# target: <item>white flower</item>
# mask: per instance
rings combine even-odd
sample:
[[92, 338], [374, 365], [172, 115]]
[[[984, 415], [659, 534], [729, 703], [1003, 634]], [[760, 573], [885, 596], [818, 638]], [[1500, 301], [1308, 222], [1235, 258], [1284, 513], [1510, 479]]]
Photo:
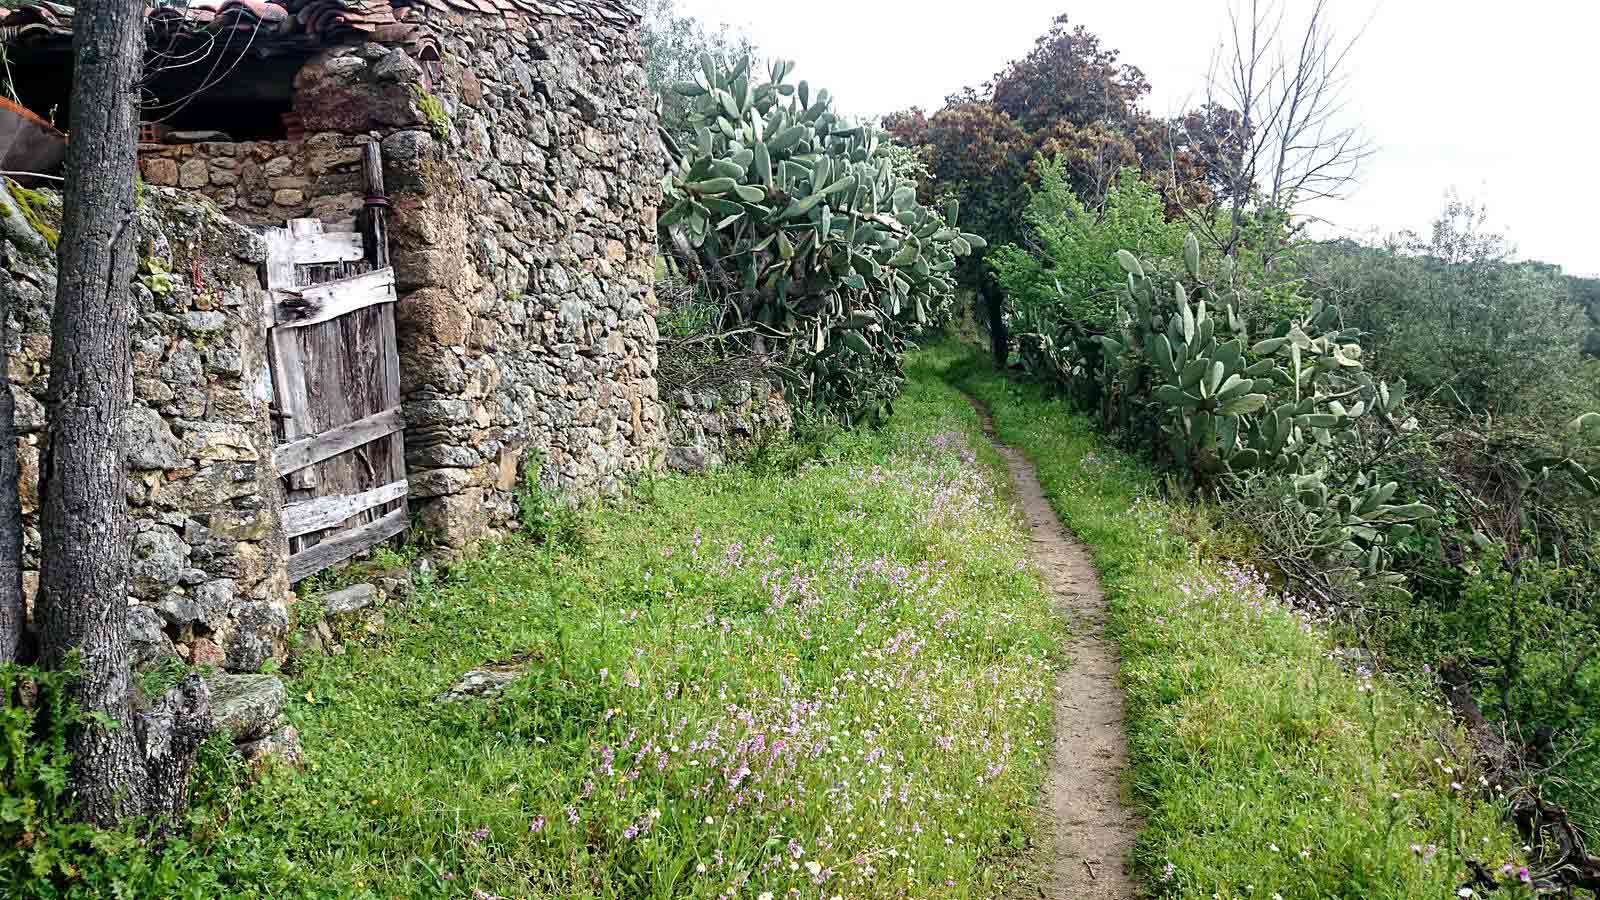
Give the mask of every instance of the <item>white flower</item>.
[[815, 876], [819, 874], [823, 866], [817, 861], [813, 860], [807, 862], [805, 865], [807, 870], [811, 875]]
[[701, 863], [696, 866], [696, 872], [699, 874], [704, 874], [707, 870], [705, 863]]
[[758, 896], [757, 900], [773, 900], [774, 896], [772, 892], [768, 891], [762, 893]]
[[1472, 897], [1474, 893], [1472, 889], [1467, 887], [1463, 887], [1457, 891], [1457, 897], [1466, 898]]

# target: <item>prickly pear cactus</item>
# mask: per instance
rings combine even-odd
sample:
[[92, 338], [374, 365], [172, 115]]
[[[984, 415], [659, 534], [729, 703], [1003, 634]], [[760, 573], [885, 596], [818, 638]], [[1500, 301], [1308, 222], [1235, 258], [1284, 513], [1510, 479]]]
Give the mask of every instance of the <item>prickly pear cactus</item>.
[[1238, 296], [1224, 295], [1201, 277], [1198, 244], [1191, 234], [1184, 249], [1187, 279], [1155, 277], [1129, 252], [1118, 254], [1128, 278], [1115, 334], [1098, 337], [1105, 375], [1124, 419], [1152, 413], [1174, 464], [1201, 485], [1225, 473], [1261, 468], [1301, 475], [1320, 455], [1310, 451], [1328, 445], [1365, 415], [1376, 415], [1393, 424], [1404, 402], [1405, 386], [1377, 383], [1363, 371], [1357, 330], [1341, 328], [1338, 308], [1316, 300], [1305, 315], [1279, 322], [1265, 338], [1251, 343], [1248, 324], [1236, 313]]
[[692, 248], [706, 272], [717, 273], [727, 329], [744, 329], [753, 341], [783, 349], [785, 375], [800, 398], [854, 423], [882, 417], [898, 390], [905, 333], [935, 323], [953, 304], [955, 259], [986, 245], [980, 236], [958, 232], [955, 204], [941, 214], [918, 203], [915, 183], [894, 178], [884, 132], [836, 116], [827, 90], [814, 93], [806, 82], [788, 83], [794, 63], [775, 60], [761, 83], [745, 61], [728, 64], [704, 55], [696, 81], [675, 88], [690, 99], [695, 141], [685, 148], [670, 145], [674, 169], [664, 178], [665, 210], [659, 221], [665, 246], [680, 238]]

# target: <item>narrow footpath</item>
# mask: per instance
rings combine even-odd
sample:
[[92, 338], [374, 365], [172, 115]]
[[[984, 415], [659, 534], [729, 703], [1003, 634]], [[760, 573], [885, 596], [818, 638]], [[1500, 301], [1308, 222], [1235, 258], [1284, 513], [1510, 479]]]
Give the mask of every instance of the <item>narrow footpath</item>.
[[1066, 531], [1046, 499], [1033, 465], [1018, 451], [997, 441], [989, 413], [978, 405], [985, 432], [1005, 459], [1031, 534], [1030, 555], [1070, 628], [1064, 647], [1068, 662], [1055, 684], [1055, 739], [1042, 803], [1051, 837], [1049, 879], [1041, 879], [1041, 894], [1051, 900], [1131, 900], [1138, 895], [1131, 869], [1131, 855], [1139, 823], [1122, 798], [1123, 776], [1128, 767], [1124, 696], [1118, 678], [1118, 652], [1106, 635], [1107, 604], [1087, 550]]

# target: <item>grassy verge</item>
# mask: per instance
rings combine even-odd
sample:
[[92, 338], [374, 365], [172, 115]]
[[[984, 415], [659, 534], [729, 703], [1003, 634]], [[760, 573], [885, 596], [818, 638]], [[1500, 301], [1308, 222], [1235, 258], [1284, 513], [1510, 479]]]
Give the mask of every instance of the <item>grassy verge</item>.
[[[310, 659], [287, 680], [307, 759], [304, 771], [271, 771], [253, 788], [208, 787], [190, 840], [135, 866], [132, 851], [34, 891], [110, 896], [113, 875], [131, 895], [217, 897], [993, 897], [1011, 881], [1048, 754], [1057, 623], [1024, 560], [1025, 542], [995, 493], [997, 456], [976, 440], [977, 418], [955, 391], [931, 376], [913, 386], [889, 430], [834, 439], [807, 465], [738, 469], [700, 478], [667, 477], [642, 485], [633, 499], [595, 513], [577, 550], [505, 544], [422, 590], [410, 607], [389, 610], [387, 632], [338, 656]], [[518, 660], [528, 671], [496, 700], [445, 704], [434, 699], [466, 670], [494, 660]]]
[[1110, 598], [1129, 699], [1136, 799], [1148, 823], [1136, 852], [1151, 893], [1162, 897], [1229, 898], [1453, 898], [1470, 881], [1469, 858], [1497, 871], [1517, 897], [1515, 852], [1494, 805], [1474, 801], [1479, 786], [1461, 750], [1461, 739], [1440, 710], [1407, 686], [1372, 678], [1333, 648], [1315, 618], [1285, 603], [1256, 575], [1198, 549], [1195, 533], [1227, 543], [1201, 511], [1181, 509], [1162, 502], [1150, 471], [1103, 444], [1086, 423], [1036, 389], [995, 374], [983, 354], [951, 343], [928, 351], [923, 363], [989, 405], [1001, 440], [1024, 451], [1037, 467], [1046, 493], [1065, 523], [1091, 548]]

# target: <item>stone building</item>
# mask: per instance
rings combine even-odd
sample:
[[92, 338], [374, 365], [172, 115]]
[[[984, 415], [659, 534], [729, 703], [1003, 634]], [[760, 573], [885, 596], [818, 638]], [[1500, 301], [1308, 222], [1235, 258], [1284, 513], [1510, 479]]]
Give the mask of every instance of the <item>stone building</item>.
[[[461, 549], [512, 524], [517, 490], [527, 480], [561, 492], [607, 491], [664, 455], [663, 407], [658, 396], [653, 268], [660, 151], [632, 13], [618, 0], [195, 0], [152, 11], [140, 169], [153, 197], [143, 236], [151, 259], [132, 299], [139, 309], [129, 494], [137, 517], [134, 620], [151, 652], [182, 644], [190, 658], [248, 670], [281, 653], [288, 597], [278, 513], [284, 500], [271, 460], [273, 388], [263, 355], [261, 253], [248, 229], [305, 217], [339, 223], [377, 202], [388, 211], [412, 522], [446, 545]], [[24, 248], [50, 229], [32, 227], [39, 196], [13, 189], [7, 198], [8, 344], [20, 410], [41, 422], [51, 274], [47, 256]], [[0, 20], [16, 94], [37, 114], [63, 122], [70, 68], [71, 8], [38, 2]], [[381, 147], [387, 198], [366, 197], [361, 176], [362, 148], [373, 141]], [[24, 437], [24, 456], [37, 453], [37, 426]]]

